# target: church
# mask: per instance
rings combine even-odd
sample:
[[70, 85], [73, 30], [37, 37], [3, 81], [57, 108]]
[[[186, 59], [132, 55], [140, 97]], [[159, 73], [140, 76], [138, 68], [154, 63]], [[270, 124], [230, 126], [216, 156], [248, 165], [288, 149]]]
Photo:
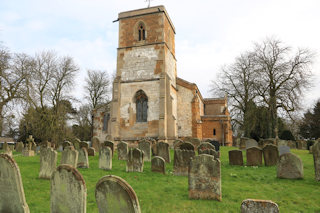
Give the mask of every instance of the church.
[[170, 143], [177, 139], [183, 139], [188, 137], [197, 138], [201, 140], [212, 139], [219, 141], [223, 145], [232, 145], [232, 132], [229, 112], [227, 106], [227, 98], [203, 98], [196, 84], [187, 81], [177, 76], [175, 48], [175, 28], [164, 6], [156, 6], [130, 11], [122, 12], [118, 14], [119, 30], [119, 39], [117, 51], [117, 67], [116, 76], [113, 83], [111, 102], [94, 111], [94, 127], [93, 134], [103, 142], [106, 138], [117, 141], [135, 142], [146, 137], [166, 141]]

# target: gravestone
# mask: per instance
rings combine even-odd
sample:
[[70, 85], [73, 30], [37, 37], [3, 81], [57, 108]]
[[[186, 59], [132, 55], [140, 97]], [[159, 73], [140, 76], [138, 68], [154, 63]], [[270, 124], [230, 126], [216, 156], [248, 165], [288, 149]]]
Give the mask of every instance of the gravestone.
[[22, 181], [20, 171], [18, 166], [13, 158], [6, 154], [0, 154], [0, 212], [17, 213], [30, 213], [29, 208], [26, 202]]
[[77, 138], [73, 138], [72, 141], [72, 143], [74, 147], [76, 150], [80, 150], [80, 143], [81, 141]]
[[206, 154], [211, 155], [215, 157], [215, 159], [219, 159], [220, 158], [219, 153], [219, 152], [214, 151], [216, 150], [211, 149], [208, 149], [201, 151], [201, 154]]
[[127, 172], [143, 172], [144, 160], [144, 154], [140, 149], [136, 148], [132, 149], [130, 149], [128, 153], [128, 157], [126, 169]]
[[284, 140], [277, 140], [277, 143], [278, 147], [283, 146], [288, 146], [288, 141]]
[[279, 213], [279, 209], [277, 204], [269, 200], [260, 200], [252, 199], [248, 199], [241, 202], [241, 213]]
[[246, 147], [246, 141], [251, 139], [246, 137], [242, 137], [241, 136], [240, 141], [239, 149], [245, 149]]
[[286, 153], [290, 153], [290, 147], [288, 146], [284, 146], [280, 145], [282, 146], [278, 146], [279, 156]]
[[151, 160], [151, 145], [149, 141], [143, 140], [139, 142], [138, 147], [140, 150], [144, 152], [144, 161], [146, 161], [150, 162]]
[[85, 182], [80, 172], [75, 168], [69, 165], [60, 165], [57, 169], [53, 174], [51, 178], [50, 206], [50, 212], [55, 213], [60, 213], [64, 212], [69, 213], [86, 213], [86, 203], [87, 191]]
[[212, 199], [216, 200], [221, 201], [222, 197], [221, 190], [221, 164], [219, 159], [214, 159], [212, 155], [203, 154], [196, 156], [191, 159], [188, 179], [189, 191], [189, 199]]
[[151, 170], [152, 172], [156, 172], [160, 173], [165, 174], [165, 161], [162, 157], [156, 156], [151, 160]]
[[104, 141], [103, 146], [111, 147], [110, 148], [112, 152], [112, 156], [113, 156], [114, 150], [114, 142], [110, 141], [106, 140], [108, 141]]
[[130, 185], [126, 181], [119, 177], [113, 175], [109, 175], [101, 178], [96, 185], [95, 194], [96, 202], [100, 213], [142, 213], [140, 208], [138, 199], [136, 194]]
[[99, 152], [100, 146], [100, 141], [98, 137], [94, 136], [92, 139], [92, 146], [95, 150], [95, 151]]
[[173, 171], [174, 175], [179, 176], [188, 176], [188, 171], [190, 163], [191, 158], [195, 156], [195, 151], [186, 149], [186, 150], [175, 149], [174, 152], [174, 162]]
[[6, 154], [10, 156], [11, 158], [12, 156], [12, 151], [7, 143], [8, 142], [4, 142], [3, 146], [4, 154]]
[[302, 179], [303, 177], [303, 165], [301, 159], [296, 155], [292, 153], [287, 153], [280, 155], [280, 157], [277, 166], [277, 176], [278, 178], [291, 179]]
[[262, 164], [262, 150], [258, 147], [250, 147], [252, 148], [246, 149], [247, 165], [248, 166], [261, 166]]
[[63, 146], [61, 145], [59, 145], [57, 150], [59, 151], [57, 152], [62, 152], [63, 150]]
[[243, 166], [243, 155], [241, 150], [231, 150], [228, 152], [229, 156], [229, 164], [232, 165], [236, 165]]
[[260, 139], [258, 143], [260, 148], [262, 148], [268, 144], [278, 145], [277, 144], [277, 142], [275, 138], [269, 138], [265, 139]]
[[120, 141], [117, 145], [118, 156], [118, 160], [127, 160], [128, 152], [128, 144], [126, 142]]
[[70, 143], [72, 142], [66, 141], [65, 140], [62, 144], [63, 148], [63, 151], [66, 147], [70, 146], [74, 146]]
[[99, 168], [102, 169], [107, 170], [111, 170], [112, 168], [112, 151], [110, 147], [103, 146], [100, 148], [99, 155]]
[[89, 145], [87, 142], [83, 141], [82, 140], [79, 144], [79, 149], [83, 148], [83, 147], [87, 149], [88, 151]]
[[73, 149], [75, 148], [72, 146], [68, 146], [62, 151], [61, 158], [61, 163], [59, 164], [67, 164], [73, 166], [75, 168], [77, 167], [78, 157], [78, 151]]
[[18, 142], [16, 146], [16, 151], [21, 153], [23, 150], [24, 146], [23, 142]]
[[320, 142], [316, 142], [312, 147], [312, 150], [314, 162], [315, 175], [315, 179], [318, 181], [320, 181]]
[[56, 169], [57, 157], [57, 152], [55, 151], [50, 147], [42, 147], [40, 151], [40, 167], [39, 178], [44, 179], [50, 179], [52, 174], [55, 170]]
[[173, 147], [174, 149], [178, 148], [181, 144], [185, 143], [185, 142], [179, 139], [177, 141], [176, 139], [173, 143]]
[[169, 144], [161, 141], [157, 143], [157, 156], [159, 156], [163, 158], [168, 163], [170, 163], [170, 159]]
[[263, 149], [263, 154], [265, 166], [275, 166], [277, 163], [279, 159], [279, 154], [278, 147], [275, 145], [271, 144], [267, 144]]
[[185, 140], [185, 142], [190, 142], [193, 146], [197, 148], [200, 144], [201, 143], [200, 139], [196, 138], [191, 138], [187, 137]]
[[35, 154], [35, 153], [32, 149], [32, 144], [33, 143], [29, 142], [26, 147], [22, 150], [22, 155], [26, 157], [34, 156]]
[[248, 139], [248, 141], [247, 139], [245, 143], [246, 149], [248, 149], [252, 147], [258, 147], [258, 144], [256, 140], [252, 139]]
[[220, 145], [219, 141], [213, 140], [212, 139], [209, 143], [213, 145], [215, 147], [215, 151], [218, 152], [220, 151]]
[[207, 142], [205, 142], [201, 143], [198, 147], [198, 152], [199, 156], [201, 154], [203, 154], [204, 150], [208, 150], [210, 149], [215, 150], [215, 145], [214, 147], [211, 143]]
[[78, 157], [77, 168], [89, 168], [88, 152], [84, 147], [82, 148], [78, 151]]
[[95, 148], [91, 147], [90, 146], [87, 150], [88, 154], [88, 156], [95, 156], [96, 151]]
[[185, 143], [180, 144], [177, 148], [181, 150], [190, 150], [194, 151], [195, 149], [194, 145], [189, 142], [185, 142]]

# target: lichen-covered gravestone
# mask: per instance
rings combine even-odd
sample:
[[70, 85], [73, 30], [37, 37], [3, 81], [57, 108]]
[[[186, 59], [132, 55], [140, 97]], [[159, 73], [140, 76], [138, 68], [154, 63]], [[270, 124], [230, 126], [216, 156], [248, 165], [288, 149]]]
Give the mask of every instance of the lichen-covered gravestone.
[[169, 144], [161, 141], [157, 143], [157, 156], [159, 156], [163, 158], [168, 163], [170, 163], [170, 159]]
[[79, 149], [81, 149], [83, 147], [87, 149], [88, 151], [89, 145], [87, 142], [83, 141], [82, 140], [79, 144]]
[[126, 170], [128, 172], [143, 172], [144, 160], [144, 155], [142, 151], [140, 149], [136, 148], [135, 149], [131, 149], [129, 150], [127, 163]]
[[156, 172], [160, 173], [165, 174], [165, 161], [162, 157], [156, 156], [151, 160], [151, 170], [152, 172]]
[[87, 191], [85, 182], [80, 172], [75, 168], [69, 165], [60, 165], [57, 169], [53, 174], [51, 180], [50, 208], [52, 213], [86, 213], [86, 203]]
[[185, 143], [180, 144], [177, 148], [181, 150], [189, 150], [194, 151], [195, 149], [194, 145], [189, 142], [185, 142]]
[[279, 209], [277, 204], [269, 200], [260, 200], [252, 199], [248, 199], [241, 202], [241, 213], [279, 213]]
[[248, 166], [261, 166], [262, 164], [262, 150], [258, 147], [250, 147], [252, 148], [246, 149], [247, 165]]
[[84, 147], [82, 148], [78, 151], [78, 158], [77, 167], [80, 168], [89, 168], [88, 152]]
[[263, 154], [264, 158], [265, 166], [275, 166], [277, 163], [279, 159], [279, 155], [278, 148], [276, 145], [268, 144], [263, 148]]
[[140, 150], [144, 152], [144, 161], [146, 161], [150, 162], [151, 160], [151, 143], [149, 141], [143, 140], [139, 142], [138, 147]]
[[73, 146], [73, 144], [72, 143], [68, 141], [64, 141], [62, 144], [63, 148], [64, 149], [69, 146]]
[[111, 175], [109, 175], [101, 178], [96, 185], [95, 196], [98, 208], [100, 213], [141, 213], [138, 199], [136, 194], [130, 185], [126, 181], [119, 177]]
[[91, 145], [95, 150], [95, 151], [99, 152], [100, 146], [100, 141], [98, 137], [94, 136], [92, 139], [92, 145]]
[[44, 147], [40, 149], [40, 167], [39, 178], [46, 179], [50, 179], [52, 175], [56, 168], [57, 158], [57, 152], [55, 151], [50, 147]]
[[286, 153], [282, 155], [281, 154], [277, 165], [277, 176], [278, 178], [291, 179], [302, 179], [303, 177], [303, 165], [301, 159], [296, 155], [292, 153]]
[[112, 151], [110, 147], [108, 147], [104, 146], [100, 148], [99, 155], [99, 168], [102, 169], [107, 170], [111, 170], [112, 168]]
[[198, 147], [198, 152], [199, 156], [201, 154], [208, 154], [204, 152], [208, 152], [205, 150], [215, 150], [215, 147], [211, 144], [208, 142], [205, 142], [201, 143]]
[[316, 142], [312, 147], [312, 150], [314, 162], [315, 175], [315, 179], [318, 181], [320, 181], [320, 142]]
[[24, 147], [24, 146], [23, 142], [18, 142], [16, 146], [16, 151], [21, 153]]
[[127, 160], [128, 152], [128, 144], [126, 142], [120, 141], [117, 145], [118, 156], [118, 160]]
[[191, 158], [195, 156], [195, 151], [186, 149], [185, 150], [175, 149], [174, 152], [174, 162], [173, 171], [174, 175], [181, 176], [188, 176], [188, 171], [190, 163]]
[[9, 213], [30, 213], [29, 208], [26, 202], [22, 181], [19, 168], [13, 158], [6, 154], [0, 154], [0, 212]]
[[87, 150], [88, 154], [88, 156], [95, 156], [96, 151], [95, 148], [91, 147], [90, 146]]
[[212, 199], [216, 200], [221, 201], [222, 197], [221, 188], [221, 164], [219, 159], [214, 159], [214, 156], [205, 154], [200, 155], [196, 156], [191, 160], [188, 180], [189, 186], [189, 199]]
[[232, 150], [228, 152], [229, 156], [229, 164], [232, 165], [236, 165], [243, 166], [243, 155], [241, 150]]
[[73, 146], [69, 146], [67, 147], [62, 151], [61, 160], [60, 164], [67, 164], [73, 166], [75, 168], [77, 167], [78, 157], [78, 151], [73, 149], [75, 148]]
[[106, 140], [108, 141], [104, 141], [103, 146], [111, 147], [110, 148], [112, 152], [112, 156], [113, 156], [114, 150], [114, 142], [110, 141]]

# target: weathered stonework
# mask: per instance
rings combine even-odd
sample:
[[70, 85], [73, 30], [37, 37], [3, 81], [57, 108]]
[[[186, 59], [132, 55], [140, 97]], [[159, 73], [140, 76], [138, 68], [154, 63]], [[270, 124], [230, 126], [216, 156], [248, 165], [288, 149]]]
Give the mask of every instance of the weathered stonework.
[[170, 157], [169, 144], [167, 143], [161, 142], [161, 141], [157, 143], [157, 156], [159, 156], [163, 158], [164, 158], [167, 163], [170, 163]]
[[296, 155], [292, 153], [286, 153], [281, 155], [277, 165], [277, 176], [278, 178], [291, 179], [302, 179], [303, 177], [303, 167], [302, 160]]
[[228, 152], [229, 156], [229, 164], [232, 165], [236, 165], [243, 166], [243, 155], [241, 150], [232, 150]]
[[165, 160], [162, 157], [156, 156], [153, 159], [152, 157], [151, 164], [151, 170], [152, 172], [156, 172], [160, 173], [165, 174], [166, 168], [165, 164]]
[[143, 140], [139, 142], [138, 147], [140, 150], [144, 152], [144, 161], [149, 162], [151, 161], [151, 143], [149, 141]]
[[126, 170], [128, 172], [143, 172], [144, 160], [144, 155], [142, 151], [140, 149], [136, 148], [135, 149], [131, 149], [129, 150], [127, 163]]
[[318, 142], [317, 142], [313, 145], [311, 150], [312, 150], [314, 162], [315, 175], [315, 179], [318, 181], [320, 181], [320, 141]]
[[39, 178], [46, 179], [50, 179], [52, 175], [56, 168], [57, 158], [57, 152], [55, 151], [50, 147], [45, 147], [40, 149], [40, 167]]
[[89, 168], [89, 161], [88, 156], [88, 152], [84, 147], [82, 148], [78, 151], [78, 157], [77, 168]]
[[252, 199], [248, 199], [241, 202], [241, 213], [279, 213], [279, 209], [277, 204], [269, 200], [260, 200]]
[[275, 166], [277, 163], [279, 159], [279, 155], [278, 148], [276, 145], [271, 144], [267, 144], [263, 149], [263, 154], [265, 165], [266, 166]]
[[100, 149], [99, 154], [99, 168], [102, 169], [107, 170], [111, 170], [112, 168], [112, 151], [110, 147], [104, 146]]
[[173, 171], [174, 175], [179, 176], [188, 176], [188, 172], [191, 159], [192, 158], [195, 156], [195, 151], [193, 150], [185, 150], [175, 149], [174, 152], [174, 160]]
[[130, 185], [126, 181], [119, 177], [111, 175], [109, 175], [101, 178], [96, 185], [95, 196], [98, 208], [100, 213], [114, 213], [118, 212], [135, 213], [142, 213], [140, 208], [138, 199], [136, 194]]
[[0, 212], [17, 213], [30, 213], [29, 208], [26, 202], [20, 171], [18, 166], [13, 158], [6, 154], [0, 154]]
[[262, 150], [258, 147], [252, 147], [248, 149], [246, 149], [247, 165], [248, 166], [262, 166]]
[[73, 147], [67, 146], [69, 147], [66, 147], [63, 151], [61, 155], [61, 163], [59, 164], [67, 164], [73, 166], [75, 168], [77, 167], [78, 157], [78, 152], [76, 149], [75, 151]]
[[222, 197], [221, 188], [221, 164], [219, 159], [214, 159], [214, 157], [210, 155], [203, 154], [194, 157], [190, 163], [189, 178], [188, 183], [189, 181], [189, 199], [212, 199], [216, 200], [221, 201]]
[[117, 145], [118, 156], [118, 160], [127, 160], [128, 154], [128, 144], [122, 141], [120, 141]]

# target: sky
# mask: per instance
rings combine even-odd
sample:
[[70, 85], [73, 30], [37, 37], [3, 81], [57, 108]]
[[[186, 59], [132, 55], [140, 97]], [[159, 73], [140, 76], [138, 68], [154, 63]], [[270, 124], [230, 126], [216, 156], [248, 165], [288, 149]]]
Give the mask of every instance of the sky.
[[[294, 49], [300, 48], [308, 48], [316, 53], [313, 69], [314, 76], [313, 83], [314, 87], [305, 94], [304, 101], [305, 108], [311, 107], [320, 97], [320, 29], [319, 25], [320, 17], [320, 0], [225, 0], [203, 0], [199, 1], [183, 0], [151, 0], [151, 6], [164, 5], [176, 29], [176, 52], [178, 77], [197, 84], [203, 97], [214, 97], [214, 94], [210, 93], [210, 86], [215, 79], [222, 66], [232, 63], [237, 56], [252, 48], [254, 42], [260, 42], [268, 37], [275, 37]], [[80, 68], [80, 72], [76, 79], [74, 94], [80, 99], [83, 94], [84, 81], [87, 69], [106, 70], [111, 74], [116, 71], [116, 54], [118, 42], [118, 22], [113, 23], [117, 18], [120, 12], [148, 7], [148, 3], [143, 0], [120, 0], [116, 1], [106, 0], [0, 0], [0, 41], [13, 52], [24, 52], [32, 55], [43, 50], [54, 50], [61, 56], [72, 56]]]

